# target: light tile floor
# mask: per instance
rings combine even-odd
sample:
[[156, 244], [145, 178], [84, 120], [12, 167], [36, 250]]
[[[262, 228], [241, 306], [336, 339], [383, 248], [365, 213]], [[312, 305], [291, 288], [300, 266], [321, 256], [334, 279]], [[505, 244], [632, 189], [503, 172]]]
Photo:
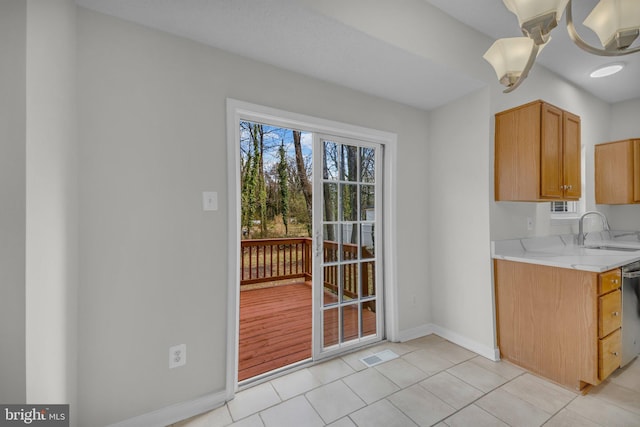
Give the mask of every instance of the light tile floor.
[[[235, 399], [218, 409], [173, 425], [173, 427], [303, 427], [328, 426], [337, 427], [450, 426], [510, 426], [515, 427], [538, 426], [605, 426], [640, 427], [640, 358], [614, 373], [609, 379], [585, 396], [563, 388], [528, 373], [506, 362], [493, 362], [434, 335], [403, 343], [386, 343], [288, 374], [237, 393]], [[358, 359], [389, 348], [401, 357], [369, 369]]]

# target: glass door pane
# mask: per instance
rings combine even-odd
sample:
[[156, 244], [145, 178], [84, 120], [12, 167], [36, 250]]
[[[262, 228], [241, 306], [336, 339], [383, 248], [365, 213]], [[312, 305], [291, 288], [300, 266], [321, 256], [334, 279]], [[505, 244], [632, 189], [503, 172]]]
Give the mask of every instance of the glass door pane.
[[319, 257], [321, 278], [317, 281], [322, 284], [321, 294], [316, 300], [318, 304], [322, 351], [330, 350], [382, 338], [382, 314], [380, 300], [381, 293], [378, 289], [381, 263], [377, 262], [378, 252], [376, 248], [378, 240], [376, 223], [379, 219], [381, 210], [379, 193], [381, 189], [379, 183], [380, 146], [358, 141], [320, 137], [318, 151], [322, 157], [316, 161], [322, 167], [321, 182], [316, 184], [320, 194], [318, 203], [322, 212], [317, 212], [316, 218], [321, 219], [315, 226], [319, 229], [317, 254], [322, 253]]

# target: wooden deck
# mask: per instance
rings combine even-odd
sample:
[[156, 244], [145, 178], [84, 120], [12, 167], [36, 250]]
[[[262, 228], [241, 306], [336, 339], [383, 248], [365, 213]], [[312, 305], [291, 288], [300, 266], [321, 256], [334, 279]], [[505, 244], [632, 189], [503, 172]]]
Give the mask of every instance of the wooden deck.
[[[312, 289], [310, 281], [302, 283], [282, 285], [250, 290], [240, 291], [240, 315], [238, 380], [241, 381], [312, 357]], [[358, 332], [357, 310], [344, 308], [344, 321], [345, 337], [357, 337]], [[337, 310], [331, 310], [327, 313], [325, 339], [326, 346], [337, 342]], [[366, 333], [375, 333], [375, 312], [363, 310], [363, 328]]]
[[240, 291], [239, 359], [238, 380], [241, 381], [258, 375], [311, 357], [312, 333], [312, 305], [310, 284], [302, 283]]

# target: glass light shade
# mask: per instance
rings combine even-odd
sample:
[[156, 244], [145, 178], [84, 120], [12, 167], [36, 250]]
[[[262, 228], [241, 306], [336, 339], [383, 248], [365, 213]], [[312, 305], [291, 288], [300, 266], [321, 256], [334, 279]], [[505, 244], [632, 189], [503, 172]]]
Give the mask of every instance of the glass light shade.
[[506, 76], [519, 75], [525, 68], [534, 46], [534, 41], [527, 37], [516, 37], [514, 38], [505, 38], [496, 40], [483, 56], [484, 59], [491, 64], [495, 71], [498, 79], [501, 80]]
[[626, 30], [640, 29], [640, 0], [601, 0], [587, 17], [583, 24], [593, 30], [598, 36], [603, 46], [606, 46], [615, 37], [618, 32]]
[[564, 10], [569, 0], [503, 0], [504, 3], [508, 10], [509, 10], [517, 16], [520, 27], [526, 22], [538, 17], [554, 12], [556, 12], [556, 22], [560, 20]]
[[597, 69], [590, 73], [590, 78], [600, 78], [609, 76], [615, 74], [620, 71], [624, 68], [624, 64], [620, 63], [616, 64], [610, 64], [606, 66]]

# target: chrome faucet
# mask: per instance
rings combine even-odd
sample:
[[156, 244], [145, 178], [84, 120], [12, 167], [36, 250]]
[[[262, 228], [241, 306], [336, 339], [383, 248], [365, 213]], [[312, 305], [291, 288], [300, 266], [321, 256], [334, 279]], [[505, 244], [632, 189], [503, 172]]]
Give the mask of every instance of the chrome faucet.
[[610, 229], [608, 221], [605, 215], [598, 211], [588, 211], [581, 215], [579, 220], [578, 241], [579, 246], [584, 246], [584, 241], [586, 237], [586, 233], [584, 233], [584, 229], [583, 222], [584, 218], [588, 215], [593, 214], [599, 215], [601, 217], [604, 230], [609, 231]]

